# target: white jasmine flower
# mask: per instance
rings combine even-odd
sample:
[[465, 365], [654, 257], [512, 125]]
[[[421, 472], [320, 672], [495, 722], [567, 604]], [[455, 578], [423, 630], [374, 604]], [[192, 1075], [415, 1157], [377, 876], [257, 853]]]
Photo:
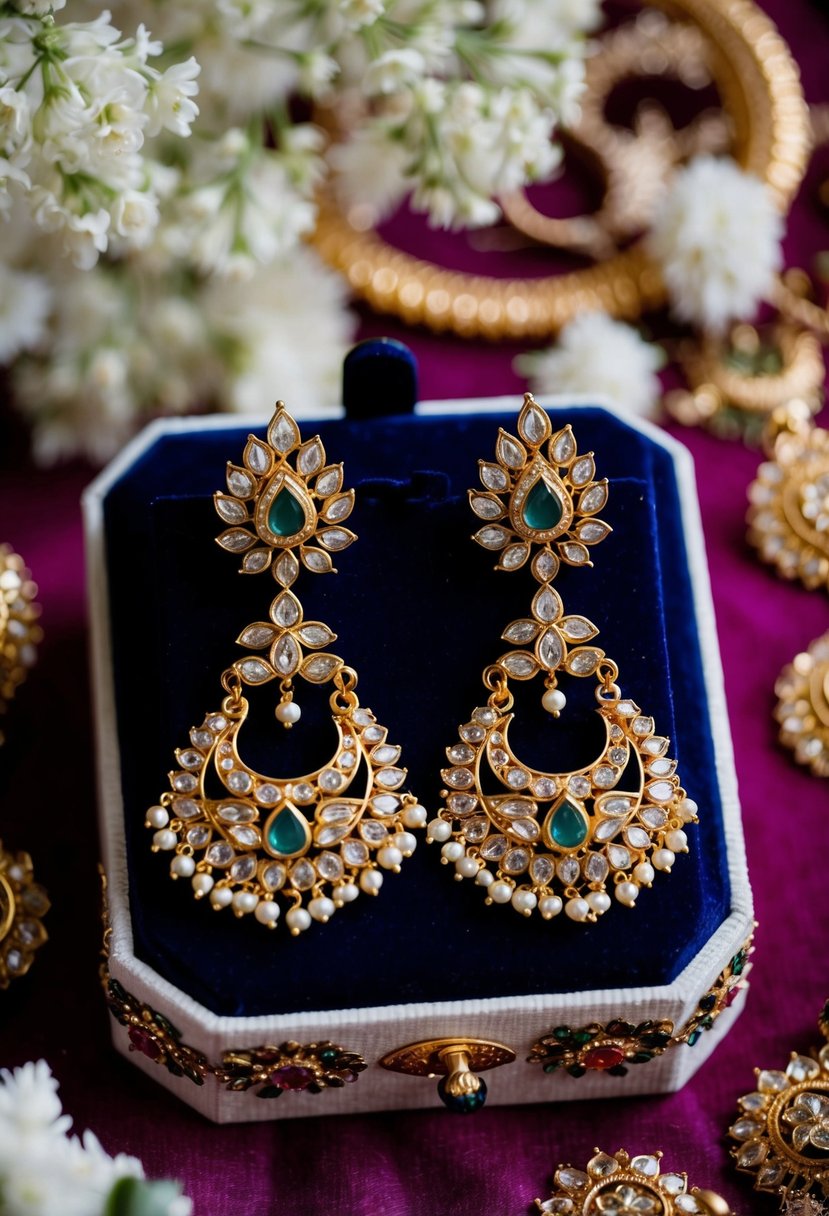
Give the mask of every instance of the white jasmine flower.
[[[0, 1069], [0, 1120], [5, 1128], [19, 1137], [32, 1137], [46, 1133], [61, 1137], [71, 1125], [71, 1118], [62, 1114], [61, 1104], [57, 1095], [58, 1085], [45, 1060], [27, 1063], [14, 1070]], [[8, 1151], [8, 1142], [0, 1135], [0, 1151], [5, 1156]]]
[[0, 366], [8, 364], [19, 352], [36, 347], [43, 338], [51, 301], [51, 292], [45, 279], [38, 275], [13, 270], [0, 263]]
[[602, 20], [601, 0], [489, 0], [488, 15], [490, 21], [505, 21], [511, 26], [511, 40], [515, 45], [527, 48], [543, 46], [560, 46], [583, 34], [597, 29]]
[[23, 13], [39, 16], [47, 16], [52, 12], [56, 12], [62, 10], [65, 6], [67, 0], [11, 0], [12, 7]]
[[330, 86], [339, 74], [340, 68], [335, 59], [321, 51], [312, 51], [299, 57], [299, 73], [298, 86], [301, 91], [314, 98], [323, 97], [331, 91]]
[[112, 232], [125, 239], [128, 248], [144, 248], [151, 240], [159, 221], [159, 211], [157, 199], [152, 192], [129, 191], [116, 198], [112, 216]]
[[148, 136], [155, 136], [163, 129], [181, 137], [189, 137], [193, 123], [199, 114], [199, 108], [192, 99], [198, 92], [197, 77], [202, 69], [193, 56], [184, 62], [172, 65], [149, 84], [147, 102], [149, 121], [147, 132]]
[[390, 95], [414, 84], [425, 73], [426, 65], [423, 54], [418, 50], [408, 48], [397, 50], [390, 50], [371, 62], [363, 78], [363, 89], [367, 96]]
[[384, 13], [385, 7], [384, 0], [340, 0], [339, 8], [343, 18], [350, 29], [355, 30], [371, 25]]
[[635, 329], [612, 319], [604, 313], [587, 313], [579, 316], [562, 329], [556, 345], [545, 350], [520, 356], [516, 361], [516, 370], [527, 377], [532, 391], [539, 394], [557, 393], [604, 396], [629, 413], [652, 417], [656, 414], [661, 393], [661, 385], [656, 373], [663, 361], [661, 347], [644, 342]]
[[784, 223], [765, 184], [737, 166], [733, 160], [700, 157], [676, 174], [655, 215], [648, 240], [648, 249], [659, 264], [677, 318], [710, 330], [721, 330], [731, 319], [749, 319], [772, 288], [775, 275], [782, 265], [781, 241]]

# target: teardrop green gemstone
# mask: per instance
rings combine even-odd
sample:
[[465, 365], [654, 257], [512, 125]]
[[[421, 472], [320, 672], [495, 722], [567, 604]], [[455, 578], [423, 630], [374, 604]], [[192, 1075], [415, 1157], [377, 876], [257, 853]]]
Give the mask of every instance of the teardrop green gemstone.
[[560, 521], [562, 517], [562, 508], [560, 500], [547, 486], [541, 477], [529, 492], [523, 506], [522, 513], [522, 518], [527, 527], [540, 531], [546, 531], [555, 527]]
[[291, 807], [287, 806], [272, 818], [266, 829], [266, 840], [271, 852], [284, 856], [290, 856], [300, 851], [304, 846], [308, 838], [308, 828], [307, 821]]
[[268, 527], [273, 534], [282, 537], [291, 536], [301, 530], [305, 523], [305, 513], [301, 504], [286, 485], [276, 496], [268, 513]]
[[582, 813], [566, 799], [555, 811], [550, 826], [550, 835], [553, 841], [562, 848], [575, 848], [583, 842], [587, 834], [587, 823]]

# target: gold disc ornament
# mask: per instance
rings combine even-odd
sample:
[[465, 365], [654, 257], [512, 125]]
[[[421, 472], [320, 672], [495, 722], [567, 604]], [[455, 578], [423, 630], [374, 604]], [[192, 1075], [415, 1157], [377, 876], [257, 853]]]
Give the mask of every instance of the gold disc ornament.
[[713, 1192], [691, 1187], [685, 1172], [663, 1171], [661, 1167], [662, 1152], [633, 1155], [621, 1149], [612, 1155], [597, 1149], [584, 1170], [567, 1165], [559, 1167], [555, 1173], [553, 1194], [547, 1200], [535, 1199], [537, 1212], [562, 1216], [699, 1216], [732, 1216], [725, 1199]]
[[[190, 880], [196, 899], [207, 896], [214, 909], [231, 907], [238, 917], [252, 913], [260, 923], [274, 929], [286, 904], [286, 923], [293, 936], [308, 928], [314, 920], [323, 923], [362, 892], [377, 895], [386, 871], [398, 872], [403, 858], [415, 851], [416, 839], [410, 830], [425, 823], [426, 813], [403, 788], [407, 772], [399, 763], [401, 749], [387, 741], [387, 730], [356, 697], [357, 674], [327, 648], [337, 637], [325, 622], [305, 620], [302, 604], [292, 589], [302, 567], [313, 573], [333, 572], [332, 556], [348, 547], [357, 537], [343, 525], [353, 507], [354, 491], [342, 491], [343, 466], [329, 464], [319, 435], [303, 442], [296, 422], [279, 401], [264, 441], [250, 435], [241, 465], [227, 465], [227, 491], [215, 494], [216, 511], [228, 526], [216, 540], [225, 550], [240, 555], [242, 573], [271, 572], [279, 588], [266, 619], [249, 624], [236, 640], [249, 651], [222, 674], [225, 699], [191, 731], [189, 743], [176, 751], [177, 768], [168, 774], [171, 788], [147, 814], [146, 825], [154, 830], [153, 850], [172, 852], [171, 876]], [[333, 754], [311, 772], [285, 778], [257, 772], [242, 757], [240, 737], [250, 711], [242, 688], [279, 682], [275, 719], [288, 729], [298, 723], [302, 712], [295, 698], [295, 680], [333, 687], [329, 703], [338, 741]], [[208, 776], [218, 793], [207, 792]]]
[[[633, 908], [643, 887], [650, 887], [657, 870], [670, 872], [678, 853], [687, 851], [686, 825], [696, 821], [697, 807], [680, 783], [666, 737], [659, 734], [654, 719], [620, 691], [617, 666], [596, 643], [598, 628], [585, 617], [566, 613], [560, 594], [552, 585], [561, 564], [591, 567], [590, 550], [611, 532], [599, 515], [608, 501], [607, 481], [597, 479], [593, 453], [580, 454], [570, 426], [554, 433], [547, 414], [526, 393], [515, 436], [500, 430], [494, 462], [480, 461], [481, 490], [470, 491], [471, 508], [483, 525], [473, 539], [498, 556], [497, 569], [509, 571], [529, 564], [538, 585], [528, 616], [511, 621], [501, 637], [511, 645], [482, 675], [490, 695], [459, 728], [459, 739], [446, 750], [450, 766], [442, 770], [444, 806], [427, 828], [427, 839], [442, 842], [442, 861], [454, 866], [457, 878], [471, 878], [485, 890], [487, 903], [508, 904], [527, 917], [537, 909], [546, 920], [564, 913], [575, 922], [594, 921], [611, 907], [610, 887], [619, 903]], [[558, 685], [559, 675], [596, 679], [595, 695], [605, 734], [602, 751], [590, 764], [567, 772], [542, 771], [522, 762], [509, 742], [514, 700], [509, 682], [538, 680], [543, 684], [542, 707], [557, 719], [567, 701]]]

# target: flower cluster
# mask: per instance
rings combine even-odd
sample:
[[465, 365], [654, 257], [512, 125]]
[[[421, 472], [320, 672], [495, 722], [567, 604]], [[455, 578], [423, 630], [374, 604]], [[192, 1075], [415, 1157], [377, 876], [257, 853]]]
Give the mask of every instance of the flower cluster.
[[150, 1216], [189, 1216], [193, 1206], [174, 1183], [143, 1183], [143, 1170], [139, 1160], [122, 1154], [112, 1159], [89, 1130], [80, 1138], [68, 1135], [72, 1118], [62, 1113], [56, 1082], [44, 1060], [10, 1071], [0, 1069], [0, 1209], [9, 1216], [101, 1216], [104, 1211], [113, 1215], [140, 1210]]

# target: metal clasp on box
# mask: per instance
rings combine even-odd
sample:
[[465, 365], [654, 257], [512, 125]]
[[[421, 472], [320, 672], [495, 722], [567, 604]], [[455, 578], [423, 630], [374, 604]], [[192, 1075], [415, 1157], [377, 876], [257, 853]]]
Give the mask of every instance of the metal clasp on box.
[[382, 1067], [411, 1076], [440, 1077], [437, 1088], [441, 1101], [454, 1113], [472, 1113], [480, 1109], [486, 1101], [487, 1087], [479, 1072], [511, 1063], [515, 1060], [515, 1051], [502, 1043], [463, 1036], [415, 1042], [399, 1048], [385, 1055], [379, 1062]]

